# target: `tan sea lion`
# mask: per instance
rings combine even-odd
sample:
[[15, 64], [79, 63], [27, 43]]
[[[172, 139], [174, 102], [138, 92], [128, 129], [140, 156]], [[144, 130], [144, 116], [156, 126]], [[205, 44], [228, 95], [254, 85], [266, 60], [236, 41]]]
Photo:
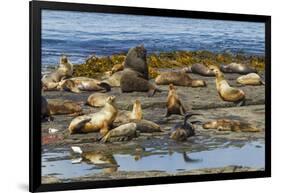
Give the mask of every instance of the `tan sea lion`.
[[50, 113], [52, 115], [61, 115], [66, 114], [79, 115], [83, 114], [81, 105], [76, 102], [70, 100], [54, 99], [49, 99], [48, 102]]
[[243, 90], [237, 88], [231, 87], [225, 79], [224, 75], [217, 67], [213, 66], [210, 68], [216, 75], [216, 87], [219, 95], [222, 100], [230, 102], [243, 102], [244, 104], [245, 98], [245, 94]]
[[261, 79], [261, 78], [258, 74], [254, 73], [248, 73], [250, 74], [239, 76], [241, 77], [238, 77], [236, 81], [237, 81], [237, 83], [244, 85], [254, 85], [252, 86], [259, 85], [264, 85], [264, 83]]
[[125, 59], [124, 66], [125, 69], [130, 69], [132, 70], [140, 73], [144, 79], [148, 80], [149, 78], [148, 67], [146, 59], [146, 54], [147, 52], [143, 45], [141, 45], [130, 49], [127, 54]]
[[205, 65], [201, 63], [196, 63], [192, 65], [192, 66], [184, 68], [183, 70], [186, 72], [190, 72], [204, 76], [215, 76], [215, 73], [212, 71]]
[[105, 142], [122, 141], [127, 141], [137, 136], [136, 130], [137, 128], [137, 124], [135, 123], [128, 123], [119, 126], [109, 131], [101, 140], [101, 142]]
[[58, 86], [60, 81], [67, 78], [72, 76], [73, 72], [73, 65], [68, 61], [67, 57], [63, 55], [60, 59], [60, 61], [57, 69], [54, 71], [48, 74], [46, 74], [42, 77], [41, 82], [42, 80], [42, 87], [44, 91], [49, 90], [49, 91], [53, 90], [57, 90], [57, 86]]
[[141, 104], [139, 100], [136, 100], [133, 105], [133, 107], [132, 111], [125, 111], [127, 110], [120, 111], [119, 109], [116, 119], [114, 121], [114, 125], [117, 126], [127, 123], [131, 122], [133, 120], [141, 120], [142, 118], [142, 111]]
[[111, 96], [107, 98], [107, 101], [105, 105], [101, 110], [97, 112], [92, 114], [84, 115], [74, 118], [71, 122], [68, 128], [70, 134], [79, 133], [99, 132], [103, 136], [108, 132], [111, 126], [117, 115], [118, 111], [118, 110], [115, 103], [115, 96]]
[[117, 72], [120, 71], [124, 70], [124, 63], [126, 62], [124, 62], [120, 64], [115, 64], [112, 68], [110, 72], [111, 76], [112, 75]]
[[169, 90], [167, 100], [166, 106], [167, 108], [166, 115], [164, 116], [168, 117], [173, 114], [184, 115], [186, 114], [186, 109], [182, 103], [179, 97], [176, 92], [176, 89], [173, 84], [170, 84], [169, 86]]
[[92, 78], [82, 77], [74, 77], [76, 78], [72, 78], [64, 80], [60, 82], [59, 87], [61, 90], [70, 91], [76, 93], [78, 93], [82, 91], [96, 91], [107, 92], [111, 90], [111, 89], [110, 85], [106, 83]]
[[244, 64], [238, 63], [232, 63], [225, 65], [221, 65], [220, 68], [221, 71], [225, 73], [235, 73], [244, 74], [253, 73], [257, 73], [257, 70], [253, 69], [248, 66]]
[[103, 107], [106, 103], [106, 101], [109, 96], [108, 94], [102, 93], [95, 93], [91, 94], [88, 98], [86, 103], [84, 104], [94, 107]]
[[137, 127], [136, 129], [141, 133], [148, 133], [159, 132], [163, 132], [162, 128], [157, 124], [151, 121], [143, 119], [139, 120], [135, 120], [137, 119], [131, 121], [134, 123], [136, 123]]
[[120, 87], [120, 83], [122, 75], [123, 75], [123, 71], [120, 71], [116, 72], [107, 78], [101, 81], [108, 84], [112, 87]]
[[133, 70], [129, 69], [125, 69], [121, 78], [120, 83], [121, 91], [124, 92], [135, 92], [133, 91], [140, 92], [148, 92], [148, 96], [151, 97], [157, 92], [161, 92], [161, 90], [144, 78], [142, 74]]
[[178, 86], [198, 87], [204, 87], [206, 86], [206, 82], [203, 80], [195, 80], [190, 77], [184, 70], [180, 70], [182, 71], [172, 72], [164, 72], [157, 76], [155, 80], [155, 83], [158, 85], [167, 85], [172, 84]]
[[210, 121], [203, 124], [203, 128], [206, 129], [216, 129], [220, 131], [224, 131], [245, 132], [259, 132], [262, 130], [255, 127], [248, 123], [239, 121], [237, 120], [221, 119], [217, 119], [219, 120]]

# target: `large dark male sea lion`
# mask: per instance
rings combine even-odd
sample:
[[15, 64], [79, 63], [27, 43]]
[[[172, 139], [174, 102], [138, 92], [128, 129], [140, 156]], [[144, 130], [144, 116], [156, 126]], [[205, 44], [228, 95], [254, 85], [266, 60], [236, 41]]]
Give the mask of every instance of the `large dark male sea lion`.
[[237, 88], [231, 87], [225, 79], [224, 75], [217, 67], [213, 66], [211, 69], [216, 75], [216, 87], [219, 95], [222, 100], [230, 102], [240, 102], [244, 103], [245, 99], [245, 94], [243, 90]]
[[184, 115], [186, 114], [186, 109], [182, 103], [179, 97], [176, 92], [176, 89], [173, 84], [170, 84], [169, 86], [169, 90], [167, 100], [166, 106], [167, 108], [166, 115], [164, 116], [168, 117], [173, 114]]
[[204, 76], [215, 76], [215, 73], [210, 70], [207, 66], [201, 63], [196, 63], [192, 65], [192, 66], [184, 68], [183, 70], [186, 72], [190, 72]]
[[221, 119], [217, 119], [219, 120], [210, 121], [203, 124], [203, 128], [206, 129], [216, 129], [220, 131], [224, 131], [245, 132], [258, 132], [262, 130], [260, 129], [259, 129], [248, 123], [239, 121], [237, 120]]
[[120, 81], [121, 91], [124, 92], [136, 92], [134, 91], [141, 92], [148, 92], [148, 96], [150, 97], [154, 95], [157, 91], [160, 92], [161, 92], [156, 86], [151, 83], [140, 73], [131, 69], [125, 69], [123, 72], [123, 74]]
[[42, 86], [43, 90], [57, 90], [57, 86], [58, 86], [60, 81], [67, 78], [72, 76], [73, 72], [73, 66], [68, 60], [66, 56], [62, 56], [60, 59], [60, 62], [57, 69], [54, 71], [48, 74], [46, 74], [42, 77], [41, 82], [42, 80]]
[[70, 134], [79, 133], [100, 132], [100, 133], [103, 137], [109, 130], [118, 113], [118, 110], [115, 104], [115, 98], [114, 96], [109, 96], [105, 105], [101, 110], [97, 112], [92, 114], [84, 115], [74, 118], [71, 122], [68, 128]]
[[148, 80], [149, 78], [148, 67], [146, 59], [146, 54], [147, 52], [143, 45], [141, 45], [130, 49], [127, 54], [124, 64], [124, 68], [127, 69], [131, 69], [143, 75], [143, 78]]
[[194, 80], [183, 70], [174, 72], [172, 71], [168, 72], [164, 72], [157, 76], [155, 80], [155, 83], [158, 85], [167, 85], [172, 84], [178, 86], [198, 87], [204, 87], [206, 86], [206, 82], [203, 80]]
[[225, 73], [235, 73], [244, 74], [253, 73], [257, 73], [257, 70], [254, 69], [244, 64], [238, 63], [232, 63], [225, 65], [221, 65], [220, 68], [221, 71]]

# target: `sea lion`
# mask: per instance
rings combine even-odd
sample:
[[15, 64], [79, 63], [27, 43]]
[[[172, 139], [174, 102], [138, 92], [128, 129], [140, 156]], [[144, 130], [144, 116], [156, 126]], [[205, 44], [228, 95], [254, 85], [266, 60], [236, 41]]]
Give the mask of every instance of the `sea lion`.
[[237, 78], [236, 82], [243, 85], [254, 85], [252, 86], [258, 85], [262, 85], [266, 84], [261, 80], [261, 78], [258, 74], [254, 73], [250, 73], [246, 75], [243, 75]]
[[151, 121], [143, 119], [139, 120], [135, 120], [137, 119], [131, 121], [134, 123], [136, 123], [137, 127], [136, 129], [141, 133], [148, 133], [159, 132], [163, 132], [162, 128], [157, 124]]
[[116, 72], [107, 78], [101, 81], [108, 84], [112, 87], [120, 87], [120, 83], [122, 75], [123, 75], [123, 71], [120, 71]]
[[137, 136], [136, 130], [137, 126], [137, 124], [135, 123], [128, 123], [126, 124], [120, 125], [120, 126], [113, 129], [108, 132], [101, 140], [101, 142], [105, 142], [122, 141], [127, 141]]
[[112, 173], [117, 171], [118, 167], [118, 165], [114, 157], [111, 153], [103, 151], [98, 150], [94, 151], [91, 151], [83, 152], [81, 148], [79, 147], [74, 146], [72, 147], [71, 147], [74, 152], [80, 154], [81, 158], [76, 161], [77, 159], [72, 163], [79, 163], [83, 161], [89, 164], [93, 164], [97, 166], [102, 168], [103, 173]]
[[216, 78], [215, 83], [216, 81], [216, 87], [219, 95], [222, 100], [230, 102], [240, 102], [244, 103], [245, 99], [245, 94], [243, 90], [237, 88], [231, 87], [225, 79], [224, 75], [217, 67], [213, 66], [210, 69], [216, 74]]
[[72, 78], [64, 80], [60, 82], [59, 87], [61, 90], [70, 91], [76, 93], [78, 93], [82, 91], [96, 91], [107, 92], [111, 90], [111, 89], [110, 85], [106, 83], [92, 78], [82, 77], [74, 77], [76, 78]]
[[49, 110], [51, 115], [61, 115], [66, 114], [79, 115], [83, 114], [81, 105], [75, 102], [70, 100], [54, 99], [49, 99], [48, 102]]
[[124, 64], [125, 62], [120, 63], [122, 64], [115, 64], [112, 68], [110, 72], [111, 76], [112, 75], [117, 72], [120, 71], [124, 70]]
[[223, 131], [244, 132], [259, 132], [262, 130], [255, 127], [248, 123], [239, 121], [237, 120], [221, 119], [217, 119], [219, 120], [210, 121], [203, 124], [203, 128], [206, 129], [216, 129], [219, 131]]
[[128, 111], [122, 110], [124, 111], [118, 111], [118, 113], [116, 119], [115, 119], [113, 124], [116, 126], [118, 126], [127, 123], [131, 122], [133, 120], [141, 120], [142, 118], [142, 111], [141, 104], [139, 100], [136, 100], [133, 105], [133, 107], [132, 111]]
[[165, 117], [168, 117], [173, 114], [184, 115], [186, 114], [186, 109], [182, 103], [179, 97], [176, 92], [176, 89], [173, 84], [170, 84], [169, 86], [169, 90], [168, 94], [167, 101], [166, 105], [167, 109]]
[[184, 70], [180, 70], [182, 71], [176, 71], [164, 72], [157, 76], [155, 80], [155, 83], [158, 85], [167, 85], [172, 84], [178, 86], [197, 87], [204, 87], [206, 86], [206, 82], [203, 80], [195, 80], [190, 77]]
[[244, 64], [238, 63], [232, 63], [225, 65], [221, 65], [220, 68], [221, 71], [225, 73], [234, 73], [245, 74], [243, 75], [250, 73], [257, 73], [257, 70], [253, 69], [248, 66]]
[[124, 92], [135, 92], [133, 91], [142, 92], [148, 92], [148, 97], [152, 97], [157, 92], [161, 92], [161, 90], [151, 83], [140, 73], [136, 71], [129, 69], [125, 69], [123, 72], [123, 74], [120, 81], [121, 91]]
[[51, 115], [47, 99], [45, 97], [41, 96], [41, 119], [44, 120], [47, 118], [49, 121], [54, 119], [53, 118]]
[[172, 129], [170, 136], [170, 138], [175, 140], [178, 141], [186, 141], [188, 137], [194, 136], [195, 135], [195, 131], [194, 126], [193, 124], [196, 122], [192, 121], [194, 122], [188, 122], [188, 120], [191, 116], [195, 115], [199, 115], [201, 114], [191, 113], [187, 113], [184, 118], [183, 124], [181, 123], [175, 125]]
[[186, 72], [190, 72], [204, 76], [215, 76], [215, 73], [210, 70], [207, 66], [201, 63], [196, 63], [192, 65], [192, 66], [184, 68], [183, 70]]
[[115, 104], [115, 96], [111, 96], [107, 98], [107, 102], [101, 110], [97, 112], [92, 114], [84, 115], [74, 118], [71, 122], [68, 128], [70, 134], [79, 133], [100, 132], [101, 136], [104, 136], [109, 130], [118, 113], [118, 110]]
[[106, 101], [109, 96], [108, 94], [102, 93], [95, 93], [91, 94], [88, 98], [86, 103], [84, 104], [94, 107], [103, 107], [106, 103]]
[[60, 61], [57, 69], [54, 71], [48, 74], [46, 74], [41, 78], [42, 86], [43, 90], [49, 90], [49, 91], [53, 90], [57, 90], [57, 86], [58, 86], [60, 81], [67, 78], [72, 76], [73, 72], [73, 65], [68, 61], [67, 57], [63, 55], [60, 59]]
[[146, 54], [147, 52], [143, 45], [141, 45], [130, 49], [127, 54], [125, 59], [124, 66], [125, 69], [130, 69], [132, 70], [140, 73], [144, 79], [148, 80], [149, 78], [148, 67], [146, 59]]

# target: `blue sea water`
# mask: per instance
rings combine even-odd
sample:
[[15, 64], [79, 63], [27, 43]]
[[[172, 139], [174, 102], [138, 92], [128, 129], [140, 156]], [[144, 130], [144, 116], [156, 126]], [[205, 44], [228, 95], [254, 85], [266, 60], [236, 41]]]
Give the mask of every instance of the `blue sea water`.
[[73, 63], [83, 63], [87, 57], [93, 54], [100, 56], [111, 55], [115, 53], [126, 52], [130, 48], [143, 43], [148, 53], [155, 52], [181, 50], [206, 50], [218, 52], [242, 53], [256, 55], [264, 55], [265, 47], [265, 28], [264, 23], [245, 22], [195, 19], [141, 16], [118, 14], [111, 14], [64, 11], [42, 10], [42, 65], [44, 66], [57, 64], [60, 54], [67, 54]]

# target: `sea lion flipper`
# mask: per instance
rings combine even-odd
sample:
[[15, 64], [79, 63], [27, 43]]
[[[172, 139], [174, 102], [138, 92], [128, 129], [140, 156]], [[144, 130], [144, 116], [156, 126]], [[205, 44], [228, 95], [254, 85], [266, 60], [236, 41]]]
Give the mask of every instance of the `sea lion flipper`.
[[104, 82], [102, 82], [98, 84], [100, 86], [104, 88], [105, 88], [106, 92], [107, 92], [111, 91], [111, 87], [108, 83]]

